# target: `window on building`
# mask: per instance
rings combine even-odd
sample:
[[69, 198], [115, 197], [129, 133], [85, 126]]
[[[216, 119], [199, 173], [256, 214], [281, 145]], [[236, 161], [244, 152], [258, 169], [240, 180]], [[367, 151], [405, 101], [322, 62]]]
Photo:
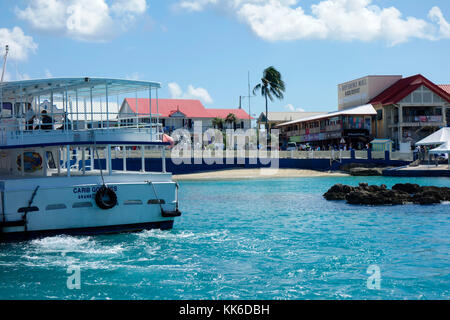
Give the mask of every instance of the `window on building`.
[[433, 94], [433, 102], [436, 103], [441, 103], [443, 102], [443, 98], [442, 100], [441, 97], [434, 93]]
[[422, 93], [417, 91], [415, 92], [413, 92], [412, 102], [415, 103], [422, 103]]
[[439, 104], [445, 101], [439, 96], [426, 87], [422, 86], [419, 88], [411, 94], [401, 100], [401, 103], [410, 104]]
[[433, 103], [432, 98], [432, 93], [430, 92], [423, 92], [422, 99], [424, 104], [425, 103]]

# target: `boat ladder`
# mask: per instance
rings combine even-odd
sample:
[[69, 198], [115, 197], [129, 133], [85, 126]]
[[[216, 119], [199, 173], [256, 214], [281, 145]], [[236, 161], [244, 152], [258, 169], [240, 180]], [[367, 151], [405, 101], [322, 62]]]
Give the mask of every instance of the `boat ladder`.
[[152, 187], [156, 200], [160, 207], [161, 213], [163, 217], [176, 217], [181, 216], [181, 212], [179, 211], [178, 204], [178, 192], [179, 186], [177, 182], [175, 182], [176, 184], [176, 207], [174, 211], [170, 211], [164, 210], [163, 206], [162, 208], [162, 203], [165, 203], [163, 199], [159, 199], [155, 188], [153, 182], [149, 181], [146, 182]]
[[3, 215], [3, 221], [0, 222], [0, 233], [3, 233], [3, 229], [5, 228], [12, 227], [24, 227], [24, 232], [27, 232], [27, 216], [28, 212], [38, 211], [38, 208], [32, 206], [33, 201], [40, 186], [37, 186], [34, 190], [32, 195], [28, 203], [28, 206], [26, 207], [19, 208], [18, 211], [19, 213], [23, 213], [22, 218], [21, 220], [7, 221], [5, 219], [5, 215]]

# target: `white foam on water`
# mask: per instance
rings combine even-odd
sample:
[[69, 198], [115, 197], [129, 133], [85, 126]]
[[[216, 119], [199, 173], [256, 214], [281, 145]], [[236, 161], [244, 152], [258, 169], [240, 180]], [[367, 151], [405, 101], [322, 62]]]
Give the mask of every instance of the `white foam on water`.
[[33, 252], [41, 254], [44, 253], [59, 253], [63, 256], [72, 253], [77, 253], [95, 255], [114, 255], [122, 253], [125, 250], [122, 244], [118, 244], [110, 246], [98, 243], [91, 237], [83, 237], [61, 236], [56, 236], [54, 237], [50, 237], [34, 240], [30, 243], [29, 248]]
[[138, 234], [139, 237], [144, 238], [154, 238], [164, 240], [170, 240], [174, 241], [183, 240], [197, 240], [207, 238], [211, 238], [215, 237], [226, 236], [227, 232], [226, 230], [218, 230], [207, 232], [201, 232], [197, 233], [190, 231], [179, 231], [181, 232], [169, 231], [171, 232], [154, 229], [148, 230], [142, 232]]
[[157, 246], [149, 246], [145, 248], [145, 252], [149, 255], [153, 256], [159, 254], [160, 249], [161, 251], [161, 246], [155, 245]]
[[92, 240], [91, 237], [74, 237], [62, 235], [60, 236], [48, 237], [40, 239], [36, 239], [31, 241], [30, 245], [36, 248], [39, 248], [45, 251], [59, 251], [66, 250], [64, 251], [75, 250], [81, 246], [89, 244]]

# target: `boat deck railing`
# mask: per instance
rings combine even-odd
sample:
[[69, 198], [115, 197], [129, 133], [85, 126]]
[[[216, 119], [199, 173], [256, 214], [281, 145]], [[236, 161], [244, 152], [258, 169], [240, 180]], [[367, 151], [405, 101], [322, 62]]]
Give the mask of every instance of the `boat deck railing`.
[[99, 141], [105, 141], [109, 140], [118, 142], [128, 140], [138, 142], [142, 140], [144, 142], [161, 142], [163, 132], [162, 125], [154, 121], [149, 124], [148, 119], [141, 115], [129, 114], [127, 118], [113, 121], [100, 120], [93, 122], [78, 117], [78, 120], [70, 121], [56, 121], [52, 123], [44, 123], [41, 121], [36, 121], [32, 124], [27, 123], [24, 118], [0, 118], [0, 147], [19, 145], [36, 144], [36, 141], [44, 143], [48, 142], [57, 143], [76, 142], [77, 140], [81, 142], [91, 141], [95, 138]]

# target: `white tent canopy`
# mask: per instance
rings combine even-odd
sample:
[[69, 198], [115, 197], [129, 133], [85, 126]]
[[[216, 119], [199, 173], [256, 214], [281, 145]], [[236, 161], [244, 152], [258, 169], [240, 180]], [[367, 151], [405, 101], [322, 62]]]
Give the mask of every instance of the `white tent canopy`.
[[416, 145], [420, 146], [421, 145], [437, 145], [445, 143], [450, 141], [450, 127], [444, 127], [427, 137], [423, 139], [416, 143]]
[[439, 154], [446, 153], [450, 153], [450, 141], [447, 141], [438, 147], [433, 149], [429, 151], [430, 153]]
[[438, 147], [433, 149], [429, 151], [431, 155], [432, 154], [447, 154], [448, 164], [448, 168], [450, 171], [450, 141], [447, 141]]

